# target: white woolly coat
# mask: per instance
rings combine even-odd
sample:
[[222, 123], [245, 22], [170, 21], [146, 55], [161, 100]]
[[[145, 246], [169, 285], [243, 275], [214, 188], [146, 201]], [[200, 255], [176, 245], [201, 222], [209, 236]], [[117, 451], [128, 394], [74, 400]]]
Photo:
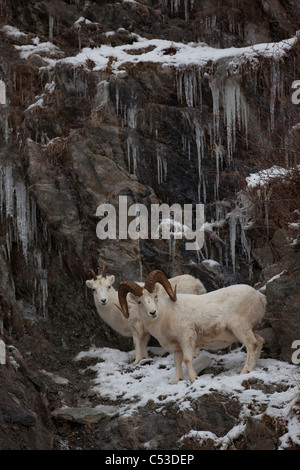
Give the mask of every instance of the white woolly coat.
[[192, 347], [196, 347], [214, 350], [224, 348], [236, 341], [244, 342], [243, 334], [249, 330], [256, 329], [264, 315], [266, 306], [266, 299], [264, 295], [248, 285], [234, 285], [201, 295], [177, 294], [177, 301], [173, 302], [168, 296], [158, 296], [157, 303], [157, 314], [156, 318], [150, 318], [146, 313], [143, 306], [139, 306], [139, 312], [145, 327], [160, 343], [167, 351], [178, 351], [182, 349], [183, 344], [189, 343]]

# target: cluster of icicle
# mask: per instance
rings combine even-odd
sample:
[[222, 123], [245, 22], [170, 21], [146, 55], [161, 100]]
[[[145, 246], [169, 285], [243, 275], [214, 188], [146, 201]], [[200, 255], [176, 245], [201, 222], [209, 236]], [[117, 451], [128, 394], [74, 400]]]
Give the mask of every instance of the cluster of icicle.
[[[43, 268], [42, 255], [41, 251], [37, 246], [37, 210], [35, 200], [30, 196], [23, 180], [15, 177], [12, 166], [6, 164], [5, 166], [0, 166], [0, 211], [1, 225], [6, 228], [5, 241], [5, 252], [9, 263], [13, 247], [13, 243], [16, 242], [24, 256], [24, 264], [22, 268], [26, 270], [29, 262], [30, 256], [35, 270], [34, 287], [32, 297], [33, 306], [38, 307], [44, 317], [47, 315], [47, 302], [48, 292], [47, 269]], [[43, 237], [47, 239], [49, 248], [49, 234], [45, 223], [43, 229]]]
[[[207, 183], [205, 173], [203, 169], [203, 160], [208, 158], [215, 162], [214, 202], [218, 205], [219, 195], [220, 176], [224, 163], [228, 166], [233, 165], [237, 139], [237, 134], [243, 135], [246, 146], [248, 145], [249, 124], [251, 112], [241, 85], [241, 73], [221, 74], [204, 72], [201, 67], [193, 66], [184, 68], [177, 68], [176, 75], [177, 102], [181, 109], [182, 116], [190, 130], [187, 135], [182, 135], [182, 152], [188, 155], [189, 162], [193, 157], [191, 149], [195, 148], [198, 168], [198, 202], [207, 204]], [[136, 176], [139, 166], [139, 137], [138, 130], [139, 120], [145, 119], [143, 111], [137, 107], [134, 96], [131, 103], [123, 104], [120, 95], [119, 79], [115, 81], [115, 112], [121, 119], [122, 126], [127, 127], [127, 157], [128, 171]], [[245, 227], [244, 210], [240, 211], [238, 200], [234, 209], [228, 208], [223, 220], [228, 224], [228, 242], [230, 249], [230, 256], [220, 252], [220, 262], [231, 262], [234, 272], [236, 267], [236, 247], [238, 239], [244, 252], [245, 258], [249, 263], [249, 276], [251, 276], [251, 256], [250, 241], [246, 238]], [[283, 78], [279, 62], [275, 60], [270, 64], [270, 97], [269, 124], [270, 134], [274, 129], [275, 101], [284, 95]], [[154, 133], [156, 141], [157, 181], [159, 185], [168, 180], [168, 156], [165, 151], [164, 145], [159, 141], [158, 130], [149, 116], [150, 133]], [[203, 93], [204, 81], [211, 93], [212, 101], [211, 118], [204, 113], [203, 102]], [[100, 107], [105, 106], [110, 99], [108, 81], [102, 81], [99, 86], [100, 92], [99, 97]], [[180, 5], [180, 0], [172, 2], [173, 11], [177, 12]], [[254, 87], [257, 80], [257, 72], [254, 63], [253, 67]], [[216, 220], [211, 222], [221, 225], [216, 214]], [[249, 217], [249, 206], [246, 219]]]

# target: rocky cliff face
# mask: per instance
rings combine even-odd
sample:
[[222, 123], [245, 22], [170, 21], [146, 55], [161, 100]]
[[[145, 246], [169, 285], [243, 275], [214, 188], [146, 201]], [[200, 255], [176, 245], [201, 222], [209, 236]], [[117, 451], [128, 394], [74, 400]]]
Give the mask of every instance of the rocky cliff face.
[[[291, 84], [300, 75], [299, 42], [296, 32], [300, 14], [297, 2], [259, 1], [255, 2], [181, 1], [166, 0], [134, 2], [29, 1], [11, 2], [7, 0], [0, 5], [1, 64], [0, 77], [5, 87], [0, 106], [0, 203], [1, 209], [0, 294], [1, 300], [0, 333], [6, 344], [13, 344], [23, 356], [24, 368], [14, 373], [11, 362], [3, 377], [8, 386], [15, 384], [26, 411], [5, 414], [6, 407], [13, 411], [14, 404], [3, 399], [3, 429], [13, 421], [24, 438], [20, 444], [17, 435], [10, 435], [9, 443], [2, 435], [1, 447], [50, 448], [54, 445], [48, 433], [56, 434], [48, 413], [62, 404], [55, 394], [55, 382], [40, 370], [69, 375], [69, 384], [63, 389], [69, 406], [77, 406], [86, 392], [84, 382], [70, 361], [77, 353], [93, 344], [100, 346], [110, 345], [127, 350], [132, 348], [131, 341], [121, 337], [98, 321], [92, 299], [85, 287], [88, 268], [99, 269], [106, 263], [118, 280], [141, 278], [153, 269], [160, 268], [170, 276], [188, 272], [199, 277], [208, 290], [238, 282], [246, 282], [264, 289], [268, 299], [268, 311], [263, 327], [268, 357], [291, 361], [292, 342], [300, 338], [299, 313], [299, 278], [300, 255], [298, 242], [299, 220], [299, 193], [292, 191], [298, 180], [299, 148], [298, 108], [291, 100]], [[205, 204], [205, 243], [200, 252], [187, 252], [182, 240], [98, 240], [96, 209], [101, 203], [110, 203], [117, 208], [120, 195], [127, 196], [130, 204], [138, 202], [149, 208], [151, 203]], [[282, 182], [269, 177], [264, 184], [252, 186], [247, 179], [251, 173], [276, 166], [294, 170], [293, 177], [286, 178], [287, 190], [282, 192]], [[43, 442], [27, 436], [36, 433], [39, 426], [43, 427]], [[32, 408], [24, 394], [37, 394]], [[35, 385], [24, 390], [26, 380]], [[74, 399], [72, 387], [78, 391]]]

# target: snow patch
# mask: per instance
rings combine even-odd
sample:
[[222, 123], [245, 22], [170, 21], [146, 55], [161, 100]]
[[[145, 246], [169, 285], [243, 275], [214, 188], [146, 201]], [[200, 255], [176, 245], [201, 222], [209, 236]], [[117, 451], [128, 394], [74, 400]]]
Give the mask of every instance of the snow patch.
[[1, 30], [8, 36], [14, 37], [16, 38], [27, 37], [27, 34], [22, 32], [17, 28], [13, 26], [8, 25], [4, 25]]
[[[279, 42], [258, 44], [258, 45], [239, 48], [234, 47], [221, 49], [211, 47], [204, 43], [190, 43], [186, 44], [179, 42], [175, 42], [159, 39], [147, 39], [133, 33], [130, 35], [137, 40], [132, 44], [126, 44], [115, 46], [107, 45], [103, 44], [99, 47], [91, 48], [87, 47], [82, 49], [76, 56], [68, 57], [60, 60], [61, 62], [73, 65], [74, 67], [85, 66], [88, 60], [94, 62], [93, 71], [99, 71], [104, 70], [109, 64], [114, 73], [119, 73], [126, 63], [143, 63], [148, 62], [155, 63], [159, 63], [165, 66], [182, 67], [193, 66], [202, 67], [206, 65], [211, 61], [215, 62], [222, 59], [230, 59], [230, 64], [235, 64], [235, 70], [245, 62], [255, 62], [260, 57], [270, 58], [277, 60], [283, 57], [297, 44], [298, 40], [297, 36]], [[50, 42], [46, 42], [33, 45], [15, 46], [22, 58], [28, 58], [31, 54], [41, 52], [52, 55], [59, 53], [59, 49]], [[77, 20], [76, 24], [80, 26], [81, 22], [88, 21], [82, 17]], [[103, 34], [108, 37], [116, 33], [112, 31]], [[117, 31], [125, 30], [121, 28]]]
[[14, 45], [15, 49], [19, 52], [21, 59], [29, 59], [31, 55], [36, 54], [46, 56], [42, 58], [44, 58], [50, 65], [55, 66], [56, 62], [53, 58], [51, 62], [47, 55], [52, 57], [63, 54], [61, 50], [50, 41], [44, 42], [40, 42], [39, 36], [31, 40], [33, 44], [23, 45]]
[[272, 179], [281, 177], [285, 177], [289, 171], [288, 169], [278, 166], [275, 165], [267, 169], [262, 170], [256, 173], [251, 173], [246, 179], [248, 187], [252, 188], [258, 186], [263, 186], [268, 183]]
[[[259, 359], [256, 369], [251, 373], [239, 375], [246, 358], [246, 354], [241, 347], [223, 355], [214, 354], [202, 351], [197, 359], [203, 365], [204, 358], [209, 359], [207, 363], [211, 367], [219, 368], [221, 372], [215, 376], [210, 373], [201, 374], [194, 383], [184, 380], [175, 385], [171, 384], [175, 371], [172, 353], [165, 357], [165, 351], [160, 347], [148, 348], [152, 358], [144, 360], [136, 366], [131, 365], [136, 355], [134, 351], [126, 352], [106, 347], [102, 348], [91, 347], [90, 350], [81, 352], [75, 358], [75, 362], [88, 358], [96, 358], [99, 362], [87, 368], [97, 373], [93, 383], [93, 390], [101, 399], [114, 401], [118, 403], [120, 408], [120, 415], [129, 416], [137, 409], [146, 405], [150, 400], [162, 407], [170, 403], [176, 403], [180, 410], [191, 409], [191, 401], [203, 396], [216, 392], [228, 395], [231, 400], [238, 400], [242, 406], [243, 410], [240, 420], [221, 441], [213, 433], [193, 431], [199, 440], [210, 437], [223, 449], [227, 448], [231, 441], [243, 432], [244, 418], [251, 416], [258, 419], [264, 414], [275, 418], [282, 419], [286, 424], [286, 432], [281, 439], [281, 448], [288, 447], [290, 441], [297, 443], [300, 438], [300, 430], [296, 420], [288, 415], [289, 405], [294, 398], [297, 385], [296, 375], [299, 368], [293, 365], [273, 359]], [[261, 386], [245, 388], [245, 381], [260, 384]]]
[[280, 273], [275, 275], [266, 282], [267, 283], [258, 290], [261, 292], [265, 292], [267, 284], [274, 282], [275, 280], [280, 278], [280, 277], [288, 271], [284, 270]]

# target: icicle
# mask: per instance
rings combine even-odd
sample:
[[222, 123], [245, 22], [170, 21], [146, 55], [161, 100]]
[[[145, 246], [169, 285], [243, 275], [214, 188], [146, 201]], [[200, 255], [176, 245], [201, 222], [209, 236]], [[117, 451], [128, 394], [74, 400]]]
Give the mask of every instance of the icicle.
[[230, 245], [231, 259], [233, 270], [233, 272], [235, 272], [236, 252], [236, 232], [237, 218], [235, 210], [233, 210], [229, 215], [229, 220], [230, 240]]
[[187, 70], [177, 72], [176, 77], [177, 98], [179, 103], [183, 103], [183, 91], [187, 107], [194, 107], [198, 106], [202, 112], [202, 92], [201, 69], [196, 69], [192, 68]]
[[48, 247], [48, 252], [50, 253], [52, 248], [51, 239], [51, 233], [49, 228], [48, 227], [47, 222], [43, 221], [43, 227], [42, 225], [43, 231], [43, 238]]
[[185, 18], [186, 22], [189, 18], [189, 13], [188, 4], [188, 0], [184, 0], [184, 4]]
[[203, 199], [203, 203], [206, 204], [207, 200], [206, 183], [206, 179], [204, 173], [202, 173], [202, 185]]
[[45, 278], [40, 280], [40, 291], [42, 299], [42, 309], [43, 317], [46, 318], [47, 318], [47, 304], [48, 292], [48, 288], [47, 273], [45, 269]]
[[159, 147], [158, 146], [156, 154], [157, 164], [157, 178], [158, 184], [160, 184], [167, 180], [167, 162], [166, 158], [161, 156], [161, 148]]
[[244, 130], [247, 143], [248, 131], [248, 124], [249, 112], [247, 103], [241, 91], [240, 84], [231, 78], [226, 78], [225, 83], [220, 84], [217, 79], [210, 77], [209, 84], [213, 100], [213, 144], [218, 146], [222, 145], [220, 131], [220, 107], [223, 106], [224, 112], [224, 123], [226, 128], [227, 142], [227, 159], [229, 164], [232, 160], [236, 142], [236, 126], [240, 130]]
[[7, 225], [6, 234], [6, 245], [7, 259], [10, 260], [10, 256], [12, 249], [12, 229], [10, 221]]
[[178, 12], [180, 3], [180, 0], [171, 0], [171, 12], [172, 16], [173, 14]]
[[37, 302], [42, 314], [43, 318], [47, 318], [47, 310], [48, 288], [48, 276], [47, 269], [43, 268], [42, 252], [37, 249], [33, 251], [33, 261], [37, 276], [34, 280], [34, 289], [33, 306]]
[[201, 180], [202, 162], [204, 158], [205, 152], [205, 137], [204, 130], [202, 127], [200, 130], [200, 126], [198, 122], [195, 122], [195, 132], [196, 136], [195, 136], [197, 152], [198, 164], [198, 198], [199, 202], [201, 199]]
[[244, 224], [241, 223], [241, 243], [244, 253], [246, 254], [249, 268], [249, 278], [250, 280], [252, 276], [252, 272], [251, 245], [251, 241], [247, 239], [245, 232]]
[[8, 145], [9, 141], [9, 135], [10, 131], [8, 122], [8, 118], [6, 116], [5, 120], [4, 131], [4, 138], [6, 146]]
[[182, 78], [183, 74], [180, 70], [179, 73], [177, 70], [176, 77], [176, 81], [177, 95], [177, 99], [179, 103], [181, 103], [183, 102], [182, 87]]
[[34, 198], [30, 198], [31, 206], [30, 210], [31, 224], [31, 237], [32, 241], [37, 241], [37, 213], [36, 202], [32, 199]]
[[109, 93], [109, 83], [107, 80], [103, 80], [98, 83], [97, 88], [97, 92], [96, 99], [97, 105], [95, 110], [98, 111], [106, 106], [109, 101], [110, 96]]
[[135, 129], [137, 125], [137, 111], [136, 106], [130, 106], [127, 111], [127, 118], [128, 126], [133, 129]]
[[161, 158], [159, 154], [156, 155], [157, 159], [157, 178], [158, 184], [161, 184], [163, 180], [162, 175], [162, 167]]
[[[128, 169], [129, 173], [131, 173], [136, 174], [137, 166], [137, 160], [138, 158], [136, 145], [135, 145], [131, 136], [130, 135], [127, 139], [127, 155]], [[133, 167], [134, 168], [131, 168], [131, 161], [132, 159]]]
[[272, 133], [275, 127], [275, 105], [276, 97], [279, 98], [283, 97], [284, 93], [283, 80], [278, 60], [272, 63], [270, 74], [270, 80], [271, 84], [270, 95], [270, 127]]
[[27, 260], [28, 251], [28, 247], [31, 236], [31, 230], [30, 209], [29, 200], [26, 188], [23, 182], [21, 181], [16, 183], [15, 191], [16, 193], [16, 215], [17, 221], [18, 237], [22, 244], [22, 248], [25, 259]]
[[240, 130], [244, 130], [244, 132], [246, 140], [246, 144], [248, 145], [248, 127], [249, 111], [247, 103], [243, 94], [241, 91], [239, 83], [238, 85], [237, 83], [235, 87], [236, 99], [236, 113], [238, 125], [238, 129]]
[[215, 145], [215, 149], [216, 165], [216, 180], [215, 184], [216, 190], [216, 200], [220, 199], [219, 198], [219, 192], [220, 172], [220, 168], [223, 162], [223, 150], [221, 146], [217, 145]]
[[5, 365], [6, 363], [6, 346], [3, 340], [1, 338], [0, 341], [0, 365]]
[[14, 215], [14, 183], [12, 173], [12, 168], [8, 165], [4, 170], [4, 194], [6, 206], [6, 217], [10, 216], [13, 217]]
[[6, 105], [6, 85], [4, 81], [0, 80], [0, 104], [2, 105]]
[[209, 86], [212, 94], [213, 102], [213, 125], [214, 135], [213, 139], [215, 145], [220, 145], [220, 131], [219, 133], [220, 125], [220, 92], [219, 85], [216, 79], [212, 78], [209, 81]]
[[228, 162], [231, 162], [233, 154], [233, 150], [235, 147], [236, 123], [236, 111], [237, 107], [236, 102], [236, 90], [235, 86], [231, 80], [226, 83], [224, 93], [224, 110], [225, 108], [224, 117], [226, 126], [227, 134], [227, 154]]
[[53, 29], [54, 23], [54, 19], [50, 14], [49, 19], [49, 39], [52, 40], [53, 38]]
[[[184, 8], [185, 20], [187, 21], [189, 18], [189, 10], [192, 10], [194, 5], [194, 0], [190, 0], [190, 6], [189, 4], [189, 0], [183, 0], [184, 4]], [[172, 15], [178, 13], [180, 7], [181, 1], [182, 0], [171, 0], [170, 4], [171, 14]], [[164, 4], [168, 4], [168, 0], [164, 0]]]
[[194, 79], [195, 77], [193, 73], [189, 72], [184, 74], [184, 86], [186, 103], [188, 107], [192, 107], [194, 106], [195, 98], [195, 81]]

